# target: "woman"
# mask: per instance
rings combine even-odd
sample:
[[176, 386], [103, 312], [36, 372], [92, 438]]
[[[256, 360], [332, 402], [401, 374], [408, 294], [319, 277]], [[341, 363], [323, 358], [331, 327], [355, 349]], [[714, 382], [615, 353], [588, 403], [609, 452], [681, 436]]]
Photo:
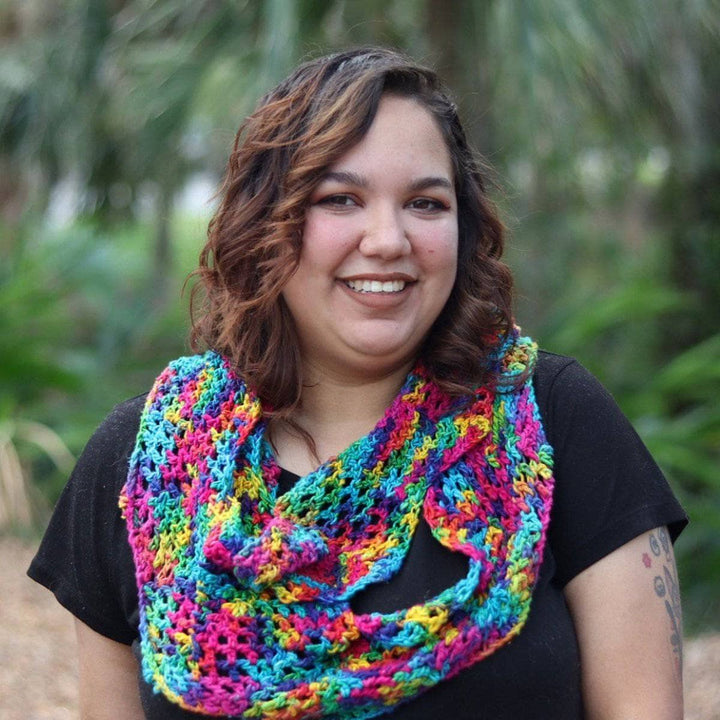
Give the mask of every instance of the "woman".
[[239, 131], [198, 273], [206, 301], [194, 324], [194, 343], [211, 351], [170, 363], [149, 394], [118, 406], [90, 441], [57, 508], [30, 575], [50, 588], [76, 617], [84, 718], [188, 718], [201, 716], [263, 718], [365, 718], [387, 713], [403, 718], [569, 718], [682, 717], [680, 614], [672, 545], [686, 518], [644, 447], [603, 389], [575, 361], [539, 351], [512, 323], [510, 274], [501, 261], [503, 234], [456, 113], [434, 74], [389, 50], [367, 49], [335, 54], [303, 65], [264, 98]]

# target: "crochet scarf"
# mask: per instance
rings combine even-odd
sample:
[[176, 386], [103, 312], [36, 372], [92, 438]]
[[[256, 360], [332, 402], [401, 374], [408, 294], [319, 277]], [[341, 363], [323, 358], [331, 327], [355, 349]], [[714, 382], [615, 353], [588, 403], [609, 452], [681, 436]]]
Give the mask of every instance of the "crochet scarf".
[[[526, 621], [544, 547], [552, 494], [552, 451], [545, 438], [530, 379], [536, 356], [535, 344], [515, 331], [490, 359], [497, 383], [479, 388], [470, 402], [449, 399], [418, 364], [375, 428], [280, 495], [278, 489], [279, 468], [266, 435], [261, 403], [223, 357], [213, 352], [176, 360], [159, 376], [147, 400], [121, 501], [135, 561], [139, 598], [142, 669], [147, 683], [183, 708], [210, 715], [249, 718], [370, 718], [384, 713], [483, 658], [516, 636]], [[355, 614], [351, 608], [351, 597], [370, 584], [389, 580], [401, 567], [421, 513], [439, 543], [469, 557], [468, 575], [427, 602], [386, 614]]]

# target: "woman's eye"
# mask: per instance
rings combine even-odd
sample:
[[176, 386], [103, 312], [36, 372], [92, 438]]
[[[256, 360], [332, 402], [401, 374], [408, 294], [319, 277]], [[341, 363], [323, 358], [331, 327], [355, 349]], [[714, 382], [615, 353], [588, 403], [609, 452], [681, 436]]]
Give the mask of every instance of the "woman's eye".
[[427, 198], [420, 198], [413, 200], [410, 204], [411, 208], [422, 211], [438, 211], [447, 209], [447, 205], [444, 203], [438, 200]]
[[335, 194], [322, 198], [318, 204], [327, 205], [333, 207], [349, 207], [356, 204], [351, 196], [342, 194]]

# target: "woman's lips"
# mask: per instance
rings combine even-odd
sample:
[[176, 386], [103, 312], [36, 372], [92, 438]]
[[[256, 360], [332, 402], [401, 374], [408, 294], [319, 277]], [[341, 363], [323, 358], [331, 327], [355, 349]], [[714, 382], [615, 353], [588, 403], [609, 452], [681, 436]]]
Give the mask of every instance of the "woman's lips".
[[408, 288], [416, 283], [417, 278], [408, 273], [395, 271], [378, 273], [372, 272], [347, 275], [338, 278], [339, 282], [352, 293], [366, 297], [374, 296], [379, 297], [397, 296], [403, 294]]
[[372, 279], [358, 279], [356, 280], [347, 280], [343, 281], [347, 287], [354, 291], [362, 293], [397, 293], [402, 291], [407, 284], [405, 280], [386, 280], [384, 281]]
[[340, 278], [336, 281], [339, 287], [351, 298], [358, 303], [369, 308], [379, 310], [397, 307], [405, 302], [415, 286], [417, 281], [409, 276], [396, 274], [395, 276], [360, 276]]

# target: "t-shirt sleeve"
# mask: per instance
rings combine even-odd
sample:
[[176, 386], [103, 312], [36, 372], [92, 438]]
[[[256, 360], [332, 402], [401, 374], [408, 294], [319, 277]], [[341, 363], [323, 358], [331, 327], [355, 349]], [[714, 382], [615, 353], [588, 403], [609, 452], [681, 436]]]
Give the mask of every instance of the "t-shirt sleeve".
[[583, 570], [640, 534], [656, 527], [667, 525], [673, 542], [687, 523], [687, 517], [653, 458], [610, 394], [588, 371], [572, 359], [543, 353], [535, 385], [542, 416], [554, 454], [555, 487], [549, 534], [549, 540], [557, 565], [556, 580], [563, 586]]
[[134, 578], [134, 567], [125, 524], [118, 506], [118, 499], [127, 475], [129, 458], [133, 448], [145, 397], [139, 396], [116, 407], [95, 432], [82, 453], [56, 506], [38, 551], [29, 568], [28, 575], [52, 591], [59, 602], [80, 620], [99, 633], [124, 644], [130, 644], [137, 633], [137, 595]]

